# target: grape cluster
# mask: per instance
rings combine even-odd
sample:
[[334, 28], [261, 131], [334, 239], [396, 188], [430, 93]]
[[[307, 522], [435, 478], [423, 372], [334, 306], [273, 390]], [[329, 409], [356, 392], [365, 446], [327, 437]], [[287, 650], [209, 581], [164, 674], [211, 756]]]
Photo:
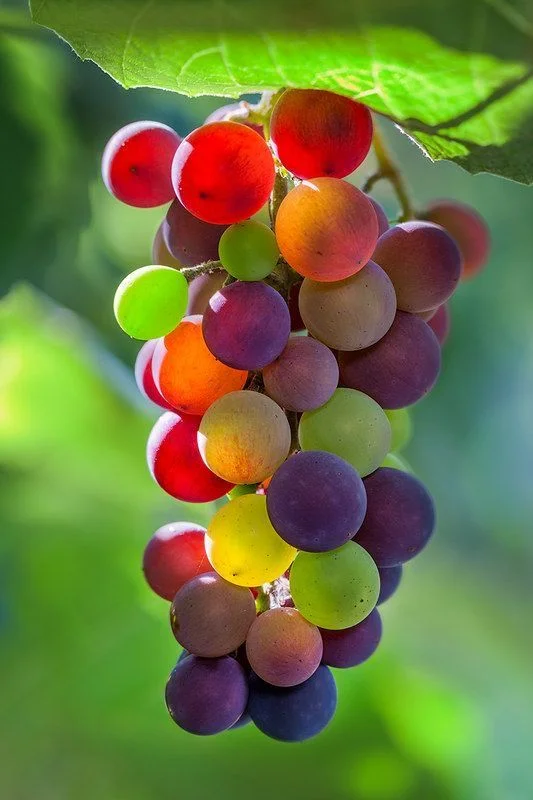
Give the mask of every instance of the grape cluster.
[[206, 530], [192, 523], [174, 522], [157, 530], [144, 552], [144, 574], [153, 591], [171, 603], [171, 629], [183, 651], [166, 684], [166, 702], [173, 721], [192, 734], [213, 734], [251, 722], [267, 735], [282, 741], [302, 741], [320, 732], [333, 717], [337, 700], [332, 668], [356, 667], [371, 656], [381, 640], [380, 605], [397, 590], [403, 566], [425, 548], [436, 521], [432, 498], [399, 454], [412, 435], [408, 407], [427, 395], [437, 378], [449, 325], [448, 301], [461, 279], [476, 274], [488, 257], [487, 227], [472, 209], [451, 201], [436, 202], [414, 219], [391, 226], [378, 202], [344, 179], [364, 160], [372, 144], [373, 120], [364, 105], [326, 91], [287, 90], [279, 96], [264, 131], [243, 104], [224, 107], [183, 139], [165, 125], [145, 121], [126, 126], [112, 137], [103, 156], [103, 176], [108, 189], [121, 201], [138, 207], [171, 203], [152, 244], [154, 264], [135, 270], [118, 287], [114, 305], [117, 321], [128, 335], [144, 340], [134, 372], [140, 391], [164, 410], [148, 438], [147, 457], [152, 476], [165, 492], [181, 501], [200, 503], [223, 499]]

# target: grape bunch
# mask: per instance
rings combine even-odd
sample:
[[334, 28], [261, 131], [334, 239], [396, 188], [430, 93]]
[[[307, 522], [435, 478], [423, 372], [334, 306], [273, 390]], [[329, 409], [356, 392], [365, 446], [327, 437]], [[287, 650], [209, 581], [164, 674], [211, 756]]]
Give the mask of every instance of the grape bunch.
[[301, 741], [317, 734], [332, 720], [337, 700], [332, 668], [356, 667], [370, 657], [379, 644], [383, 627], [377, 607], [396, 592], [404, 565], [424, 549], [435, 527], [432, 497], [399, 454], [412, 435], [408, 407], [422, 399], [436, 383], [449, 326], [448, 301], [461, 279], [476, 274], [488, 258], [489, 241], [486, 226], [472, 209], [452, 201], [436, 202], [413, 218], [391, 226], [380, 204], [345, 179], [363, 162], [373, 143], [373, 120], [366, 106], [326, 91], [290, 89], [280, 93], [260, 128], [251, 105], [224, 106], [184, 139], [167, 126], [149, 121], [128, 125], [113, 136], [103, 154], [103, 180], [116, 198], [135, 207], [170, 204], [153, 242], [153, 264], [136, 269], [119, 285], [114, 302], [115, 317], [127, 335], [145, 341], [137, 357], [135, 375], [139, 390], [164, 411], [147, 439], [147, 460], [153, 479], [174, 499], [195, 503], [220, 501], [207, 529], [183, 520], [162, 526], [151, 538], [144, 553], [143, 572], [152, 590], [170, 603], [171, 632], [183, 650], [167, 682], [166, 703], [174, 723], [193, 734], [208, 735], [251, 723], [266, 735], [282, 741]]

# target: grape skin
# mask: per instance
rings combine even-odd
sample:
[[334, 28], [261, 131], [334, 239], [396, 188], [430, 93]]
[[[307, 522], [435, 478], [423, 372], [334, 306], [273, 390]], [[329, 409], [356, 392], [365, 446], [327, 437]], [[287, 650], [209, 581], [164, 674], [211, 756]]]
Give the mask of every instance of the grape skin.
[[202, 274], [193, 279], [189, 285], [188, 302], [186, 313], [188, 316], [204, 314], [210, 299], [223, 285], [227, 276], [223, 270], [214, 270], [216, 271]]
[[143, 570], [146, 581], [155, 593], [167, 600], [172, 600], [180, 588], [189, 580], [197, 575], [211, 570], [205, 550], [205, 530], [202, 526], [187, 522], [176, 522], [167, 524], [159, 528], [150, 539], [145, 549], [143, 557]]
[[173, 599], [170, 613], [171, 627], [177, 641], [192, 654], [211, 658], [226, 655], [236, 650], [245, 640], [251, 625], [256, 617], [255, 601], [249, 589], [227, 582], [215, 572], [210, 571], [192, 578], [181, 587]]
[[332, 630], [320, 629], [323, 642], [323, 663], [331, 667], [342, 668], [351, 668], [359, 665], [368, 659], [376, 650], [380, 642], [382, 634], [382, 623], [378, 610], [374, 609], [365, 619], [354, 626], [341, 630]]
[[116, 291], [114, 299], [114, 311], [116, 320], [124, 332], [133, 338], [144, 340], [158, 338], [167, 334], [174, 329], [184, 315], [187, 303], [188, 289], [186, 280], [182, 273], [172, 268], [164, 266], [152, 265], [135, 270], [123, 279]]
[[391, 426], [392, 437], [391, 444], [391, 451], [396, 453], [404, 449], [410, 442], [413, 433], [411, 416], [407, 407], [395, 409], [385, 409], [385, 413]]
[[192, 267], [207, 261], [218, 259], [218, 248], [221, 237], [227, 229], [227, 225], [215, 225], [202, 221], [189, 212], [178, 200], [174, 199], [168, 210], [162, 225], [162, 232], [167, 249], [183, 266]]
[[217, 658], [201, 658], [190, 654], [179, 662], [173, 670], [167, 683], [165, 697], [167, 708], [174, 722], [184, 730], [197, 735], [212, 735], [230, 729], [244, 714], [248, 698], [248, 686], [244, 670], [236, 660], [228, 656]]
[[164, 220], [159, 226], [154, 237], [152, 248], [152, 262], [157, 265], [161, 265], [177, 269], [181, 269], [184, 265], [170, 253], [164, 239], [163, 230]]
[[443, 304], [437, 309], [435, 313], [428, 322], [429, 327], [433, 330], [441, 346], [445, 344], [449, 335], [451, 322], [450, 317], [450, 313], [448, 304]]
[[387, 601], [396, 591], [401, 581], [403, 571], [403, 567], [400, 565], [392, 567], [377, 567], [380, 575], [380, 592], [377, 603], [378, 606]]
[[221, 238], [218, 250], [220, 260], [227, 272], [238, 280], [247, 281], [259, 281], [264, 279], [272, 272], [276, 265], [279, 257], [279, 252], [274, 234], [268, 226], [255, 220], [249, 220], [229, 226]]
[[173, 411], [174, 409], [165, 399], [160, 392], [155, 383], [152, 370], [153, 355], [160, 340], [156, 339], [151, 339], [144, 343], [138, 353], [136, 358], [134, 370], [135, 381], [140, 392], [148, 399], [156, 405], [164, 409]]
[[367, 196], [373, 207], [377, 217], [378, 223], [378, 237], [381, 237], [390, 227], [389, 221], [387, 216], [383, 208], [380, 203], [370, 196], [368, 194]]
[[337, 387], [339, 378], [339, 368], [334, 354], [321, 342], [305, 337], [294, 337], [289, 339], [285, 348], [278, 358], [264, 368], [263, 379], [266, 393], [281, 406], [288, 410], [301, 412], [316, 409], [328, 401]]
[[474, 277], [485, 265], [489, 257], [491, 244], [489, 230], [484, 220], [478, 212], [470, 206], [451, 200], [440, 200], [432, 203], [423, 214], [424, 218], [443, 227], [453, 238], [456, 242], [462, 255], [463, 261], [462, 280]]

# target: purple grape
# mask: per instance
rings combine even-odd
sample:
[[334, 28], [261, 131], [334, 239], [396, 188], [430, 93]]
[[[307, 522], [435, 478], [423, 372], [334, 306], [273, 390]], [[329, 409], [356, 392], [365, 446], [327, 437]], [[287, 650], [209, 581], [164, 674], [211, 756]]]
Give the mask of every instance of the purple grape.
[[320, 629], [323, 642], [323, 653], [322, 662], [330, 667], [343, 668], [354, 667], [366, 661], [376, 650], [381, 639], [382, 631], [382, 622], [378, 611], [374, 609], [364, 620], [352, 627], [341, 630], [330, 630]]
[[359, 351], [341, 352], [339, 358], [341, 381], [346, 386], [363, 392], [371, 397], [384, 408], [391, 409], [403, 408], [420, 400], [434, 385], [439, 373], [441, 361], [440, 345], [434, 333], [425, 321], [416, 315], [398, 311], [390, 329], [381, 340], [371, 347]]
[[390, 227], [389, 221], [387, 216], [383, 208], [380, 203], [373, 198], [369, 196], [367, 196], [371, 203], [373, 207], [377, 217], [378, 223], [378, 237], [381, 237]]
[[264, 369], [263, 376], [266, 393], [285, 409], [300, 412], [314, 410], [328, 401], [337, 387], [339, 378], [339, 370], [336, 358], [330, 349], [320, 342], [308, 337], [292, 337], [288, 342], [281, 355]]
[[365, 516], [366, 508], [366, 496], [363, 482], [355, 469], [340, 457], [324, 451], [305, 451], [293, 455], [275, 472], [267, 491], [267, 510], [271, 523], [281, 538], [296, 548], [309, 552], [323, 552], [335, 549], [343, 545], [357, 533]]
[[203, 331], [206, 344], [215, 357], [223, 363], [236, 369], [259, 370], [272, 362], [280, 355], [287, 343], [290, 332], [290, 317], [287, 305], [280, 294], [263, 282], [242, 282], [238, 281], [222, 288], [212, 296], [203, 318]]
[[354, 540], [370, 554], [378, 567], [394, 567], [415, 557], [426, 545], [434, 529], [435, 521], [435, 513], [433, 501], [423, 484], [411, 474], [391, 468], [380, 468], [364, 479], [367, 496], [367, 514]]
[[433, 316], [428, 320], [428, 324], [435, 334], [441, 346], [446, 342], [450, 331], [450, 312], [448, 304], [444, 304], [439, 306]]
[[250, 691], [248, 711], [256, 727], [268, 736], [281, 741], [303, 741], [320, 733], [328, 724], [334, 715], [337, 699], [337, 693], [333, 675], [326, 666], [320, 665], [314, 674], [304, 682], [296, 686], [287, 688], [275, 687], [263, 681], [253, 673], [250, 679]]
[[379, 605], [387, 601], [396, 591], [400, 583], [402, 577], [403, 569], [401, 565], [390, 567], [382, 567], [378, 568], [380, 579], [380, 592], [377, 603]]
[[218, 243], [228, 225], [217, 225], [204, 222], [193, 215], [181, 204], [179, 200], [175, 199], [170, 206], [162, 225], [162, 232], [165, 243], [171, 255], [186, 267], [194, 266], [206, 261], [218, 259]]
[[217, 658], [202, 658], [191, 655], [179, 661], [173, 670], [166, 685], [165, 698], [168, 710], [174, 722], [188, 732], [198, 735], [210, 735], [222, 732], [233, 726], [245, 713], [248, 696], [248, 688], [244, 670], [236, 660], [228, 656]]
[[227, 276], [224, 270], [217, 270], [211, 273], [204, 273], [193, 279], [189, 284], [188, 301], [186, 316], [199, 315], [203, 315], [213, 294], [221, 288]]

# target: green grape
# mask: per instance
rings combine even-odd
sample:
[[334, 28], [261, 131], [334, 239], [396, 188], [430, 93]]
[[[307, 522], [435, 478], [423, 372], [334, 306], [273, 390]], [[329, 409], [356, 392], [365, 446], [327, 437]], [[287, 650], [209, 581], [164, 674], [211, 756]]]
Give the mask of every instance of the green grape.
[[339, 548], [325, 553], [298, 552], [290, 573], [290, 591], [296, 607], [307, 620], [322, 628], [338, 630], [350, 627], [357, 624], [367, 617], [376, 605], [380, 588], [380, 579], [377, 567], [371, 556], [360, 546], [351, 540]]
[[299, 427], [299, 441], [303, 450], [323, 450], [339, 456], [349, 463], [364, 477], [379, 467], [390, 449], [391, 437], [391, 427], [385, 413], [375, 401], [361, 392], [350, 389], [342, 388], [336, 390], [328, 402], [314, 411], [306, 412], [302, 415]]
[[162, 337], [169, 333], [178, 325], [186, 311], [188, 292], [187, 282], [183, 274], [174, 268], [163, 266], [147, 266], [134, 271], [123, 280], [116, 291], [114, 301], [114, 311], [116, 319], [121, 328], [132, 338], [144, 340]]
[[219, 575], [229, 582], [242, 586], [253, 587], [279, 578], [289, 567], [298, 551], [280, 538], [271, 523], [266, 508], [266, 499], [264, 495], [248, 494], [232, 500], [217, 511], [209, 524], [205, 541], [207, 554], [210, 562]]
[[255, 494], [257, 489], [258, 484], [244, 484], [240, 485], [237, 485], [226, 494], [229, 499], [235, 499], [235, 498], [249, 494]]
[[229, 226], [219, 241], [219, 256], [222, 263], [227, 272], [238, 280], [249, 281], [260, 281], [267, 277], [275, 267], [279, 256], [279, 251], [274, 233], [266, 224], [253, 220], [249, 220]]
[[400, 409], [384, 410], [391, 426], [392, 439], [391, 444], [391, 452], [399, 452], [409, 443], [412, 437], [412, 421], [408, 408], [398, 408]]
[[402, 457], [395, 452], [391, 452], [386, 456], [381, 465], [381, 467], [387, 467], [399, 470], [410, 474], [414, 474], [413, 470], [409, 463]]

